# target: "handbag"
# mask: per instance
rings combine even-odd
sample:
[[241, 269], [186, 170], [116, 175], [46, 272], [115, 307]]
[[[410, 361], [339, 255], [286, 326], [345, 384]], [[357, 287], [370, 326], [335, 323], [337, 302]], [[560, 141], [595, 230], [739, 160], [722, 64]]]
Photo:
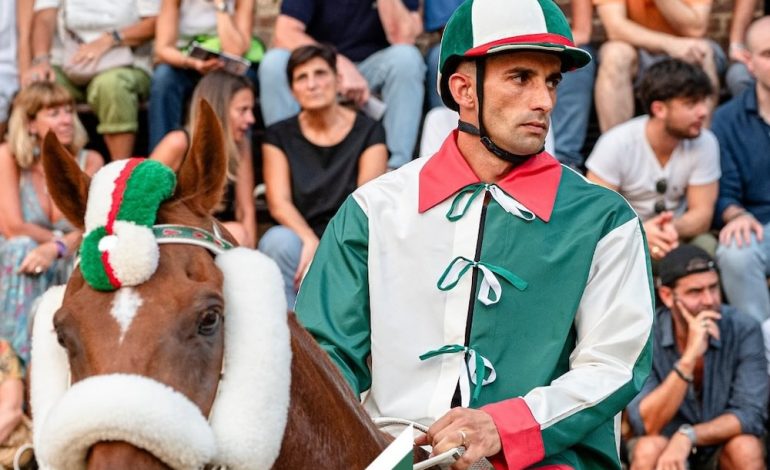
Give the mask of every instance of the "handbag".
[[113, 68], [129, 66], [133, 65], [134, 61], [133, 50], [128, 46], [122, 46], [114, 47], [105, 52], [98, 60], [92, 60], [87, 62], [73, 63], [72, 60], [80, 47], [84, 42], [76, 33], [65, 27], [65, 29], [62, 40], [64, 52], [63, 55], [62, 70], [67, 77], [71, 81], [76, 85], [85, 85], [98, 74], [102, 72]]

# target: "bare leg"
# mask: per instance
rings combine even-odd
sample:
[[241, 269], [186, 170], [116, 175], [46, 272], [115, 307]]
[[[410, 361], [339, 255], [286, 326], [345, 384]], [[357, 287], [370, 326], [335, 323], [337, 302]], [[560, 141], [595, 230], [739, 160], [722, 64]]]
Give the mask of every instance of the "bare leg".
[[121, 133], [103, 134], [104, 141], [109, 151], [111, 159], [114, 160], [123, 159], [132, 157], [135, 139], [135, 133], [131, 132]]
[[720, 83], [713, 51], [710, 46], [703, 62], [702, 67], [708, 76], [714, 88], [714, 92], [709, 103], [709, 112], [704, 127], [710, 127], [711, 118], [714, 110], [719, 101], [720, 89]]
[[665, 449], [668, 441], [664, 436], [645, 436], [639, 438], [632, 451], [631, 470], [651, 470], [655, 468], [658, 459]]
[[616, 125], [633, 118], [634, 106], [633, 80], [638, 70], [638, 57], [636, 49], [629, 44], [617, 41], [608, 41], [600, 48], [600, 62], [595, 89], [595, 95], [596, 107], [601, 131], [605, 132]]
[[763, 445], [760, 439], [756, 436], [745, 434], [741, 434], [729, 440], [724, 446], [720, 458], [719, 463], [721, 470], [761, 470], [765, 468], [764, 463], [764, 456]]

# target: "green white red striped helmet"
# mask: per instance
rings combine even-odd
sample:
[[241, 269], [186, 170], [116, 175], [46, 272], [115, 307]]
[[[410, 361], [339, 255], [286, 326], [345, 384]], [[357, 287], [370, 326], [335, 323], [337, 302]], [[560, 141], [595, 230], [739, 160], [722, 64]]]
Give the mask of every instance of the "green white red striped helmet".
[[462, 59], [478, 58], [507, 51], [532, 50], [553, 53], [561, 56], [563, 72], [582, 67], [591, 61], [591, 55], [575, 46], [573, 40], [569, 24], [560, 8], [551, 0], [467, 0], [459, 6], [446, 25], [441, 42], [438, 81], [439, 93], [446, 105], [453, 110], [459, 109], [448, 89], [448, 79]]

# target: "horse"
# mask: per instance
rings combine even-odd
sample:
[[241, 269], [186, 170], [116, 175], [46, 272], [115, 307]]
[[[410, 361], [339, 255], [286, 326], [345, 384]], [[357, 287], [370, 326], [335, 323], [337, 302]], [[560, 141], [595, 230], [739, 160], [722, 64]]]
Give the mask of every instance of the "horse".
[[[156, 237], [171, 231], [170, 241], [158, 239], [156, 267], [145, 281], [111, 290], [97, 290], [85, 279], [86, 251], [65, 288], [45, 294], [35, 321], [31, 372], [35, 447], [43, 468], [136, 469], [200, 468], [204, 467], [298, 469], [364, 469], [374, 460], [393, 439], [377, 429], [339, 372], [286, 306], [277, 267], [258, 252], [241, 248], [224, 249], [236, 242], [210, 214], [222, 195], [226, 176], [226, 160], [221, 126], [210, 107], [202, 101], [190, 149], [176, 176], [176, 187], [167, 199], [160, 201], [152, 229]], [[69, 221], [85, 231], [84, 246], [90, 237], [85, 218], [94, 205], [105, 204], [94, 192], [99, 172], [92, 183], [51, 132], [44, 139], [42, 155], [50, 196]], [[228, 340], [238, 333], [243, 357], [229, 352]], [[252, 343], [272, 342], [257, 358]], [[186, 228], [195, 232], [186, 240], [178, 234]], [[242, 376], [245, 383], [226, 383]], [[268, 387], [273, 395], [258, 395]], [[129, 255], [126, 264], [140, 255]]]

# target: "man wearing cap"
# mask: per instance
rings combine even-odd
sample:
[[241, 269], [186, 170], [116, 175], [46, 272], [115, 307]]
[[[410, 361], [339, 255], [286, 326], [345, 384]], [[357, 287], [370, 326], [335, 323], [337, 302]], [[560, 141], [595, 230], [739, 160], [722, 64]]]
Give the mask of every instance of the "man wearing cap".
[[760, 325], [756, 320], [721, 303], [719, 277], [713, 260], [703, 249], [690, 245], [682, 245], [669, 253], [659, 264], [659, 295], [664, 305], [658, 310], [653, 334], [655, 351], [652, 371], [642, 391], [628, 406], [629, 419], [636, 435], [641, 436], [633, 446], [631, 470], [661, 468], [714, 468], [717, 460], [722, 470], [738, 469], [747, 470], [764, 468], [762, 436], [764, 432], [768, 394], [768, 378]]
[[412, 162], [359, 188], [346, 202], [327, 228], [298, 296], [296, 315], [325, 349], [356, 393], [367, 392], [363, 405], [371, 415], [407, 418], [431, 427], [417, 444], [431, 444], [436, 455], [462, 445], [468, 450], [452, 468], [463, 470], [484, 456], [498, 469], [520, 469], [535, 465], [561, 465], [565, 468], [620, 468], [617, 447], [618, 414], [641, 388], [651, 365], [652, 291], [640, 219], [617, 193], [592, 184], [542, 151], [560, 74], [589, 63], [591, 56], [573, 45], [568, 22], [552, 0], [468, 0], [458, 8], [446, 26], [441, 45], [439, 92], [445, 104], [459, 113], [460, 123], [435, 155]]

